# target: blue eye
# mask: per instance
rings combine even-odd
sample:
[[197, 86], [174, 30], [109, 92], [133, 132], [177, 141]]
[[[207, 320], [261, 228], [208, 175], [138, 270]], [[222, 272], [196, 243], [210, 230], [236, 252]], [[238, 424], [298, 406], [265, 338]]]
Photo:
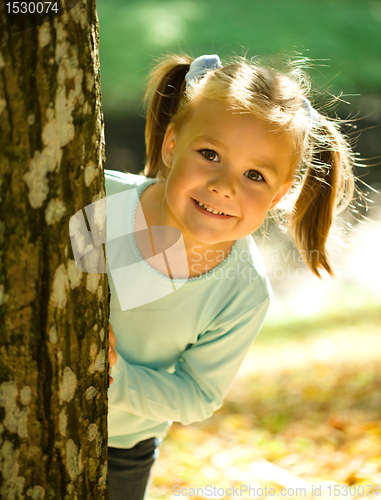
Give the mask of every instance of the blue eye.
[[212, 150], [206, 149], [204, 150], [200, 150], [200, 153], [209, 161], [218, 162], [219, 160], [218, 154], [214, 151]]
[[258, 171], [254, 170], [250, 170], [246, 172], [245, 173], [245, 174], [250, 180], [255, 181], [265, 181], [265, 180], [261, 174]]

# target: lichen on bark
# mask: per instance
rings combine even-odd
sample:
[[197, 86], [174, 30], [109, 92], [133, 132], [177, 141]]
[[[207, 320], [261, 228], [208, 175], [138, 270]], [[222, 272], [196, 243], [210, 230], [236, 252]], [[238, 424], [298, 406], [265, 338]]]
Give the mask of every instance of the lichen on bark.
[[4, 217], [0, 224], [0, 497], [6, 499], [107, 499], [107, 339], [109, 306], [107, 275], [87, 275], [76, 268], [71, 249], [69, 226], [70, 217], [104, 195], [104, 139], [98, 52], [98, 25], [94, 0], [81, 0], [71, 11], [40, 26], [12, 34], [4, 9], [4, 4], [0, 4], [0, 209]]

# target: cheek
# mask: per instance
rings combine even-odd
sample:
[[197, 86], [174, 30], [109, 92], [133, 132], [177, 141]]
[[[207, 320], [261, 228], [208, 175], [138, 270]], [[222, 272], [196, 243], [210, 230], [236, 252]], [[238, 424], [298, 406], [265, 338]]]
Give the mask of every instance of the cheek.
[[170, 205], [176, 200], [175, 192], [176, 188], [176, 183], [174, 179], [172, 179], [168, 178], [166, 182], [165, 195], [167, 203]]
[[245, 201], [243, 210], [245, 215], [245, 223], [249, 226], [258, 224], [260, 226], [268, 211], [271, 201], [271, 197], [261, 192], [256, 193], [252, 193]]
[[252, 192], [247, 196], [245, 198], [245, 205], [250, 211], [254, 211], [256, 212], [266, 210], [267, 206], [270, 202], [270, 197], [259, 188], [256, 192]]
[[165, 191], [166, 201], [169, 207], [173, 210], [181, 206], [185, 197], [184, 193], [187, 185], [185, 179], [181, 176], [174, 173], [176, 172], [171, 172], [170, 176], [167, 178]]
[[189, 164], [189, 161], [188, 164], [182, 163], [181, 169], [177, 164], [171, 171], [166, 182], [169, 183], [170, 188], [181, 193], [193, 188], [199, 184], [204, 184], [205, 180], [197, 165]]

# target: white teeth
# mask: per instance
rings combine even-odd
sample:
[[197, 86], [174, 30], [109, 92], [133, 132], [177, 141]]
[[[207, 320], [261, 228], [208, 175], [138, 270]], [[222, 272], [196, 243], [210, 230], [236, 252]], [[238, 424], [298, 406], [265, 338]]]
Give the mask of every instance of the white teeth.
[[209, 212], [214, 213], [212, 214], [229, 215], [222, 212], [220, 212], [211, 208], [199, 201], [195, 200], [198, 205], [203, 208]]

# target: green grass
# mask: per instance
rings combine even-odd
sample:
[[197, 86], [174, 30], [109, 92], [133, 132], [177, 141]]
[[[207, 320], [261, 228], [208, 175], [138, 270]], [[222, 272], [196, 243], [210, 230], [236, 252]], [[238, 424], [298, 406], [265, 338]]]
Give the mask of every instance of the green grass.
[[289, 317], [284, 318], [280, 321], [271, 320], [266, 322], [255, 344], [259, 343], [264, 344], [280, 339], [287, 340], [301, 339], [307, 336], [312, 337], [320, 334], [325, 331], [329, 331], [335, 328], [365, 328], [368, 323], [378, 324], [381, 329], [381, 323], [380, 304], [375, 305], [371, 304], [358, 308], [347, 309], [340, 310], [337, 303], [336, 307], [322, 315], [316, 316], [311, 316], [299, 318]]
[[97, 3], [100, 23], [100, 52], [103, 102], [105, 111], [112, 114], [133, 113], [140, 111], [145, 79], [156, 57], [167, 52], [185, 52], [196, 57], [204, 53], [218, 53], [223, 60], [233, 54], [264, 55], [288, 54], [298, 52], [305, 56], [318, 60], [315, 68], [310, 70], [310, 75], [317, 85], [337, 94], [375, 93], [380, 91], [381, 73], [381, 3], [377, 0], [310, 0], [270, 0], [265, 2], [258, 0], [238, 0], [231, 2], [216, 0], [166, 0], [162, 1], [136, 0], [110, 0]]

